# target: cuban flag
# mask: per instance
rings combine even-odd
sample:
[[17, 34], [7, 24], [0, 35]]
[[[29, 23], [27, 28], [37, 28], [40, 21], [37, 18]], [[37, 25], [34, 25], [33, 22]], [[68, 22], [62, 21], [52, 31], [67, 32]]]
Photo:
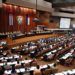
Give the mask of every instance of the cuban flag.
[[26, 25], [30, 25], [30, 18], [27, 14], [26, 17]]
[[9, 25], [13, 25], [13, 15], [11, 14], [9, 14]]

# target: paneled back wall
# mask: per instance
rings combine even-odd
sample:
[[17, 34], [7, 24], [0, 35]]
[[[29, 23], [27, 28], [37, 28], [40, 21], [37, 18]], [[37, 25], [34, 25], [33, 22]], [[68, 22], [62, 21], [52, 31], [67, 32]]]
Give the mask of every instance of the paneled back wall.
[[[10, 32], [19, 31], [24, 32], [28, 32], [36, 27], [36, 25], [39, 25], [34, 22], [33, 21], [34, 17], [35, 19], [36, 11], [33, 9], [31, 9], [18, 6], [11, 5], [7, 4], [3, 4], [3, 8], [0, 9], [0, 32]], [[12, 15], [13, 17], [13, 25], [10, 25], [9, 22], [9, 15]], [[17, 20], [18, 18], [19, 15], [22, 19], [22, 23], [20, 24], [19, 25]], [[40, 23], [38, 24], [46, 25], [48, 27], [50, 27], [51, 29], [50, 23], [46, 23], [46, 24], [43, 22], [44, 23]], [[30, 22], [27, 26], [27, 20], [28, 16], [30, 18]], [[54, 27], [55, 29], [55, 25], [52, 25], [52, 29]], [[42, 15], [41, 14], [41, 16], [42, 16]]]
[[[4, 4], [3, 3], [3, 7], [4, 8], [0, 9], [0, 32], [7, 32], [20, 31], [24, 32], [28, 31], [34, 27], [36, 26], [34, 22], [32, 21], [35, 16], [35, 10], [34, 9], [30, 9], [17, 6], [10, 5]], [[13, 25], [9, 25], [9, 15], [12, 15], [13, 17]], [[22, 22], [19, 26], [17, 19], [18, 16], [21, 16], [22, 18]], [[26, 16], [28, 18], [29, 16], [30, 20], [30, 25], [26, 25]]]

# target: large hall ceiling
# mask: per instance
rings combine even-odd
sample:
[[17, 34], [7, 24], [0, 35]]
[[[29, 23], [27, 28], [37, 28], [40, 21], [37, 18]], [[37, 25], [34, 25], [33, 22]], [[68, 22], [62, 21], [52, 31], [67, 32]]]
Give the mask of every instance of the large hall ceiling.
[[74, 6], [75, 4], [75, 0], [45, 0], [43, 1], [51, 2], [53, 7], [61, 7]]
[[54, 12], [60, 12], [64, 13], [75, 14], [75, 0], [43, 0], [51, 3], [52, 3], [52, 6], [54, 10]]

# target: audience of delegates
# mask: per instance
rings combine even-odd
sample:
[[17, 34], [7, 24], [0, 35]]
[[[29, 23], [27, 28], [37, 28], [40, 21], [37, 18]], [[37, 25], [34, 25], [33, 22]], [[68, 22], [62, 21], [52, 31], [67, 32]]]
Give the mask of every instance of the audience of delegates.
[[[2, 71], [4, 71], [3, 74], [7, 74], [8, 75], [13, 74], [17, 74], [21, 75], [19, 74], [24, 75], [22, 74], [31, 75], [42, 75], [43, 73], [42, 71], [49, 69], [50, 69], [50, 72], [54, 73], [58, 72], [57, 71], [57, 68], [55, 68], [55, 64], [53, 62], [52, 64], [44, 65], [38, 65], [34, 66], [36, 67], [32, 66], [26, 69], [25, 67], [23, 68], [22, 66], [17, 68], [16, 69], [15, 65], [12, 65], [12, 68], [8, 70], [6, 69]], [[55, 70], [56, 72], [54, 72]], [[44, 74], [44, 75], [45, 75], [46, 74]]]
[[[25, 72], [29, 74], [26, 74], [27, 75], [47, 75], [52, 73], [53, 74], [55, 72], [57, 72], [57, 70], [55, 71], [53, 71], [55, 68], [57, 64], [55, 63], [52, 64], [52, 67], [50, 66], [51, 64], [46, 65], [42, 66], [38, 65], [38, 63], [36, 59], [36, 57], [43, 55], [42, 59], [45, 60], [52, 60], [54, 59], [59, 60], [59, 63], [64, 65], [65, 64], [67, 66], [72, 65], [75, 59], [75, 46], [74, 48], [75, 44], [75, 35], [71, 35], [71, 36], [66, 35], [64, 36], [56, 37], [43, 39], [43, 38], [33, 42], [28, 42], [23, 44], [19, 46], [13, 47], [11, 50], [11, 54], [9, 50], [7, 51], [5, 51], [1, 50], [0, 53], [0, 75], [5, 75], [3, 74], [11, 75], [9, 74], [14, 75], [25, 75], [25, 73]], [[27, 55], [33, 58], [34, 59], [30, 60], [22, 58], [22, 55], [26, 55], [24, 54], [29, 54]], [[48, 73], [45, 73], [46, 72]]]
[[[57, 42], [58, 41], [57, 38], [56, 39], [55, 38], [48, 38], [48, 39], [40, 39], [41, 40], [35, 41], [35, 42], [28, 42], [24, 44], [25, 45], [17, 46], [11, 49], [11, 52], [16, 52], [16, 51], [19, 51], [19, 52], [24, 54], [25, 52], [28, 52], [28, 53], [31, 52], [32, 50], [36, 50], [35, 53], [38, 51], [43, 49], [43, 47], [48, 47], [48, 45], [47, 45], [48, 42], [50, 44], [51, 43]], [[18, 49], [16, 50], [16, 49]], [[57, 41], [56, 40], [57, 40]], [[47, 46], [46, 45], [47, 45]], [[37, 50], [38, 49], [38, 50]], [[21, 52], [20, 51], [21, 51]]]
[[[71, 48], [71, 46], [74, 46], [74, 43], [75, 41], [74, 41], [74, 35], [68, 36], [67, 34], [66, 36], [54, 37], [52, 38], [43, 39], [43, 38], [34, 42], [28, 42], [25, 44], [24, 45], [21, 45], [21, 47], [19, 46], [17, 48], [12, 48], [12, 51], [15, 51], [15, 50], [18, 51], [18, 50], [16, 50], [18, 48], [18, 49], [21, 50], [19, 51], [20, 52], [20, 54], [24, 54], [24, 52], [28, 52], [29, 55], [31, 57], [34, 58], [38, 56], [39, 56], [45, 53], [45, 52], [46, 54], [41, 58], [45, 60], [51, 60], [55, 58], [61, 57], [63, 55], [66, 53], [70, 50], [68, 48]], [[22, 49], [19, 49], [20, 48], [22, 47]], [[15, 50], [13, 50], [13, 49], [15, 49]], [[47, 54], [46, 52], [48, 52]]]
[[[46, 39], [41, 39], [38, 41], [39, 44], [40, 46], [38, 49], [36, 49], [35, 50], [30, 52], [30, 55], [31, 57], [34, 57], [34, 56], [36, 57], [46, 52], [50, 51], [51, 49], [56, 48], [58, 45], [59, 44], [59, 41], [58, 40], [56, 41], [56, 39], [54, 41], [51, 41], [51, 39], [50, 38], [47, 40]], [[40, 42], [40, 40], [43, 40]], [[50, 40], [49, 40], [50, 39]], [[49, 41], [49, 42], [48, 41]], [[51, 41], [51, 42], [50, 41]], [[49, 43], [50, 42], [50, 43]], [[57, 46], [56, 45], [57, 45]]]
[[75, 59], [73, 57], [74, 51], [75, 53], [75, 48], [73, 49], [72, 49], [67, 53], [60, 58], [59, 60], [61, 64], [69, 66], [73, 64]]

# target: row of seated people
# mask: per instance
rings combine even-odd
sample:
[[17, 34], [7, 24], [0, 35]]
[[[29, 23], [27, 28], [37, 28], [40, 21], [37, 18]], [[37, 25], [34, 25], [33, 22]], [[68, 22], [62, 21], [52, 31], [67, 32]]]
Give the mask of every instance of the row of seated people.
[[11, 67], [11, 65], [15, 65], [16, 69], [17, 68], [23, 65], [23, 66], [27, 67], [36, 66], [37, 64], [38, 63], [34, 60], [18, 60], [16, 61], [15, 61], [11, 62], [13, 61], [9, 62], [0, 63], [0, 66], [5, 66], [5, 69], [9, 70]]
[[[60, 64], [67, 65], [68, 66], [73, 64], [74, 65], [75, 62], [74, 54], [75, 54], [75, 37], [74, 37], [75, 35], [74, 36], [71, 36], [69, 40], [70, 40], [70, 43], [68, 42], [68, 46], [70, 46], [68, 47], [70, 50], [67, 52], [62, 57], [59, 58]], [[72, 46], [72, 47], [71, 47]], [[70, 47], [70, 48], [69, 47]], [[62, 63], [63, 62], [63, 63]]]
[[54, 43], [60, 41], [58, 38], [48, 38], [46, 39], [40, 39], [34, 42], [28, 42], [22, 45], [18, 46], [12, 48], [11, 51], [12, 53], [16, 52], [20, 52], [22, 54], [28, 53], [32, 51], [32, 50], [36, 50], [38, 48], [42, 49], [40, 48], [43, 47], [49, 44]]
[[0, 38], [3, 39], [7, 39], [5, 38], [9, 37], [13, 39], [21, 38], [27, 36], [29, 36], [41, 34], [46, 34], [44, 33], [48, 34], [46, 33], [51, 33], [51, 31], [41, 31], [43, 32], [39, 31], [37, 31], [33, 32], [35, 31], [25, 32], [18, 31], [14, 31], [12, 32], [4, 32], [0, 33]]
[[28, 62], [26, 56], [25, 58], [23, 57], [21, 56], [23, 55], [11, 54], [10, 51], [6, 51], [2, 54], [4, 55], [0, 55], [0, 65], [2, 66], [6, 64], [9, 65], [18, 64], [18, 61], [20, 63], [24, 63], [33, 62], [32, 64], [34, 63], [37, 64], [36, 61], [34, 62], [33, 63], [34, 59], [32, 62], [31, 60], [29, 61]]
[[[47, 39], [40, 39], [40, 40], [38, 40], [37, 42], [27, 42], [28, 43], [20, 46], [18, 46], [11, 49], [12, 52], [15, 52], [18, 51], [19, 53], [24, 54], [24, 53], [29, 53], [30, 51], [31, 53], [35, 54], [36, 52], [38, 54], [37, 51], [39, 51], [39, 50], [43, 52], [45, 50], [46, 53], [46, 50], [48, 51], [48, 49], [45, 50], [45, 47], [48, 48], [49, 45], [48, 44], [51, 44], [52, 42], [58, 42], [58, 41], [61, 41], [66, 39], [66, 37], [59, 37], [58, 38], [56, 37], [56, 38], [47, 38]], [[35, 50], [33, 52], [31, 52], [32, 50]], [[66, 42], [68, 42], [67, 40]], [[18, 50], [16, 50], [17, 48]], [[40, 45], [40, 48], [39, 48]], [[55, 44], [54, 44], [55, 45]], [[44, 48], [43, 47], [44, 47]], [[44, 50], [43, 49], [44, 49]], [[43, 51], [42, 50], [43, 50]], [[36, 56], [37, 56], [37, 55]]]
[[11, 34], [22, 33], [19, 31], [15, 31], [13, 32], [9, 32], [3, 33], [5, 32], [1, 33], [0, 34], [1, 35], [7, 35]]
[[0, 33], [0, 39], [6, 39], [8, 37], [7, 34], [3, 33]]
[[[23, 66], [25, 70], [29, 67], [37, 65], [37, 63], [35, 59], [31, 60], [27, 60], [27, 58], [24, 59], [26, 60], [21, 59], [20, 61], [20, 57], [17, 55], [11, 55], [10, 58], [8, 54], [8, 57], [4, 56], [5, 57], [1, 57], [1, 60], [6, 60], [11, 59], [11, 61], [8, 61], [0, 62], [0, 75], [4, 75], [2, 74], [5, 73], [5, 75], [9, 75], [7, 74], [11, 75], [9, 74], [9, 70], [13, 70], [10, 72], [13, 73], [15, 72], [15, 69], [23, 68]], [[18, 60], [15, 60], [15, 58], [18, 58]]]
[[0, 33], [0, 37], [1, 39], [5, 39], [5, 38], [9, 37], [13, 39], [21, 38], [26, 36], [30, 36], [42, 34], [47, 34], [48, 33], [49, 34], [53, 32], [49, 31], [39, 31], [33, 30], [35, 31], [31, 30], [30, 32], [23, 32], [19, 31], [7, 32]]
[[[35, 75], [35, 73], [33, 73], [36, 68], [37, 67], [32, 67], [31, 69], [31, 66], [36, 66], [37, 64], [36, 60], [20, 60], [22, 61], [18, 60], [16, 60], [15, 61], [16, 56], [14, 55], [12, 55], [12, 57], [10, 56], [9, 51], [8, 53], [7, 51], [3, 53], [3, 56], [1, 56], [1, 60], [9, 60], [7, 59], [11, 60], [12, 59], [13, 61], [5, 61], [0, 63], [0, 67], [1, 65], [0, 70], [0, 75], [4, 75], [2, 74], [7, 75], [9, 75], [16, 74], [16, 73], [20, 75], [26, 74], [26, 69], [28, 73], [29, 70], [29, 75], [33, 75], [31, 74]], [[57, 70], [55, 69], [50, 69], [52, 70], [48, 73], [52, 73]], [[20, 58], [18, 55], [17, 57]], [[43, 73], [41, 72], [40, 72], [41, 74]], [[13, 56], [14, 56], [15, 57], [13, 57]], [[29, 67], [29, 68], [28, 69], [28, 67]], [[45, 74], [44, 73], [44, 75], [45, 75]], [[14, 59], [14, 60], [13, 60], [13, 59]]]
[[9, 66], [14, 65], [15, 65], [16, 68], [22, 66], [20, 65], [24, 65], [26, 67], [36, 66], [37, 64], [37, 63], [36, 59], [29, 60], [25, 58], [25, 59], [20, 60], [18, 59], [19, 60], [14, 60], [9, 62], [9, 61], [2, 62], [1, 61], [0, 66], [5, 66], [6, 69], [10, 69], [11, 67]]
[[[64, 55], [59, 59], [60, 63], [60, 64], [68, 66], [73, 65], [74, 65], [75, 61], [75, 57], [74, 56], [75, 52], [75, 48], [73, 49], [71, 49], [71, 51]], [[62, 62], [63, 62], [63, 63], [62, 64]]]
[[71, 50], [68, 48], [72, 48], [70, 47], [65, 48], [64, 46], [59, 46], [58, 48], [54, 49], [51, 51], [43, 55], [42, 59], [45, 60], [50, 60], [61, 57], [61, 56]]
[[[10, 50], [5, 50], [1, 49], [0, 52], [0, 61], [4, 59], [8, 59], [9, 56], [11, 56], [11, 54]], [[13, 58], [15, 57], [13, 56], [12, 56]]]
[[70, 42], [68, 42], [68, 45], [67, 44], [65, 48], [64, 46], [64, 42], [63, 45], [58, 47], [58, 48], [51, 51], [43, 55], [42, 59], [47, 60], [49, 60], [61, 57], [62, 55], [70, 51], [70, 49], [74, 46], [75, 45], [73, 44], [71, 42], [71, 45], [73, 45], [73, 46], [70, 46], [69, 47], [70, 43], [69, 45]]
[[13, 39], [21, 37], [25, 35], [26, 34], [21, 33], [23, 32], [17, 31], [13, 31], [15, 32], [12, 32], [0, 33], [0, 39], [7, 39], [5, 38], [9, 37]]
[[13, 47], [11, 50], [12, 53], [20, 52], [22, 55], [22, 53], [25, 54], [30, 53], [28, 52], [37, 48], [37, 46], [35, 42], [28, 42], [24, 44], [19, 46]]
[[[58, 70], [55, 63], [51, 63], [53, 64], [41, 65], [40, 66], [38, 65], [30, 67], [23, 66], [25, 65], [23, 63], [21, 66], [15, 67], [15, 65], [12, 65], [10, 69], [5, 69], [4, 67], [0, 67], [2, 68], [0, 71], [7, 75], [14, 74], [27, 75], [46, 75], [56, 73]], [[1, 74], [1, 73], [0, 72], [0, 74]], [[29, 74], [26, 74], [27, 73]]]
[[[43, 53], [48, 51], [48, 48], [50, 48], [48, 44], [45, 42], [47, 42], [48, 41], [44, 39], [40, 39], [38, 42], [40, 41], [41, 44], [40, 45], [44, 44], [42, 43], [46, 44], [45, 43], [48, 45], [43, 45], [44, 46], [39, 48], [39, 47], [34, 48], [34, 51], [32, 51], [33, 49], [32, 50], [30, 49], [31, 50], [30, 55], [32, 57], [37, 56], [41, 54], [43, 54]], [[62, 43], [64, 42], [60, 42], [58, 46], [61, 45], [62, 47], [64, 43], [68, 43], [70, 44], [69, 45], [73, 43], [70, 41], [74, 41], [72, 37], [71, 37], [67, 39], [65, 38], [67, 37], [59, 37], [61, 38], [57, 40], [62, 41], [60, 40], [64, 41], [63, 40], [66, 42]], [[27, 47], [30, 47], [34, 45], [35, 47], [35, 43], [31, 42], [33, 43], [28, 43], [29, 46]], [[25, 50], [28, 49], [29, 52], [29, 48], [25, 48], [25, 49], [21, 50], [21, 53], [25, 53], [22, 51], [27, 51]], [[58, 51], [57, 55], [58, 57], [58, 53], [59, 54], [63, 53], [60, 51]], [[67, 46], [68, 46], [68, 44], [64, 44]], [[55, 40], [57, 39], [55, 38], [54, 38]], [[55, 45], [57, 44], [52, 44]], [[64, 53], [64, 50], [62, 50], [63, 51]], [[48, 39], [50, 39], [49, 37]], [[52, 39], [51, 38], [51, 40], [52, 40]], [[70, 42], [71, 43], [69, 43], [69, 42]], [[26, 46], [26, 45], [25, 44], [25, 46]]]
[[75, 69], [71, 69], [73, 70], [61, 71], [63, 72], [52, 74], [55, 75], [75, 75]]
[[41, 59], [47, 61], [55, 59], [55, 58], [57, 51], [62, 49], [62, 47], [60, 47], [58, 48], [53, 50], [45, 54], [41, 57]]
[[[26, 74], [26, 71], [29, 72], [29, 75], [32, 75], [33, 70], [35, 70], [35, 67], [33, 67], [31, 68], [31, 66], [36, 66], [37, 65], [37, 61], [34, 59], [33, 60], [13, 60], [14, 59], [16, 58], [16, 56], [19, 58], [21, 58], [16, 55], [11, 55], [11, 56], [9, 55], [9, 53], [7, 53], [7, 55], [5, 55], [3, 58], [1, 57], [1, 60], [8, 60], [8, 59], [12, 59], [13, 61], [11, 61], [9, 62], [9, 61], [4, 61], [4, 62], [0, 63], [0, 75], [3, 75], [4, 74], [4, 75], [12, 75], [12, 74], [16, 74], [16, 73], [20, 75]], [[55, 71], [55, 69], [53, 70], [52, 68], [51, 72], [54, 72]], [[35, 75], [34, 72], [33, 75]], [[10, 58], [12, 56], [12, 58]], [[13, 56], [15, 57], [13, 58]], [[5, 53], [4, 54], [5, 54]], [[10, 56], [10, 57], [9, 56]], [[27, 74], [28, 75], [28, 74]]]
[[10, 50], [7, 51], [3, 52], [3, 55], [0, 55], [0, 66], [9, 65], [17, 65], [22, 63], [26, 63], [31, 65], [36, 64], [38, 63], [34, 60], [27, 60], [27, 58], [24, 59], [22, 56], [23, 55], [11, 54]]
[[[50, 51], [54, 49], [57, 48], [58, 45], [56, 47], [55, 44], [49, 45], [49, 44], [40, 48], [37, 49], [35, 50], [30, 52], [30, 57], [34, 57], [34, 56], [37, 57], [43, 54], [44, 53], [48, 52], [48, 51]], [[58, 43], [57, 43], [58, 44]]]
[[22, 58], [22, 56], [20, 55], [15, 55], [17, 54], [13, 55], [5, 55], [0, 57], [0, 63], [3, 62], [11, 62], [19, 60], [23, 59]]
[[[36, 49], [35, 50], [30, 52], [30, 56], [32, 57], [36, 56], [35, 57], [40, 55], [46, 52], [51, 51], [54, 49], [58, 48], [59, 46], [63, 46], [67, 45], [65, 46], [69, 45], [66, 43], [69, 43], [71, 40], [66, 39], [66, 40], [63, 39], [62, 43], [61, 41], [53, 44], [51, 45], [52, 44], [47, 44], [47, 45], [40, 48]], [[68, 40], [68, 41], [67, 42], [67, 40]], [[64, 43], [65, 43], [65, 44], [64, 45]]]

